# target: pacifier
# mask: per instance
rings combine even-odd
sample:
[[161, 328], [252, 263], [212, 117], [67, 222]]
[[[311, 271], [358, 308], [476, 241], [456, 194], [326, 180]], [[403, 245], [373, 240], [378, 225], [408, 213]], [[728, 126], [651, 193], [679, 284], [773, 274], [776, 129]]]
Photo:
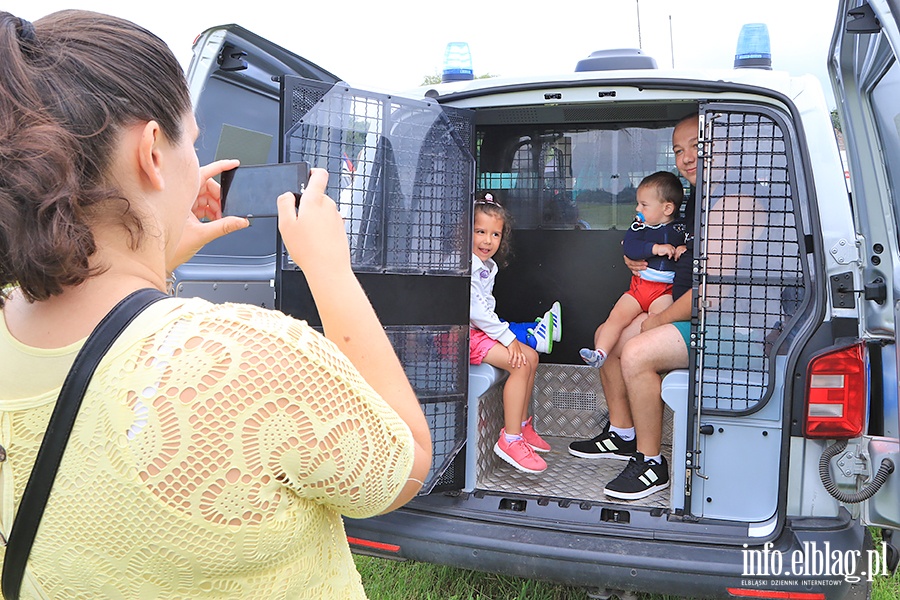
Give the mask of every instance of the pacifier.
[[640, 223], [644, 223], [645, 222], [645, 218], [642, 212], [638, 211], [635, 216], [635, 220]]

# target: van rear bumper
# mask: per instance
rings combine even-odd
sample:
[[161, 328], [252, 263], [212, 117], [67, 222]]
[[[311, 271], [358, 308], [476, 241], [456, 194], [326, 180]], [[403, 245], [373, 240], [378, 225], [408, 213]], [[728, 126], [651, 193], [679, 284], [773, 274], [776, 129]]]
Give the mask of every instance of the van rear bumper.
[[[803, 552], [804, 546], [829, 550], [835, 552], [861, 551], [864, 541], [865, 529], [852, 520], [817, 520], [812, 523], [801, 522], [786, 526], [769, 551], [783, 557], [783, 568], [780, 575], [745, 575], [745, 556], [743, 547], [657, 539], [650, 532], [646, 538], [586, 534], [431, 513], [404, 508], [389, 514], [362, 520], [344, 519], [353, 552], [391, 558], [399, 558], [602, 590], [670, 594], [692, 597], [731, 598], [742, 595], [728, 591], [763, 589], [818, 594], [830, 600], [847, 597], [852, 585], [842, 576], [785, 576], [795, 552]], [[395, 551], [374, 548], [365, 542], [398, 546]], [[862, 550], [860, 565], [852, 572], [864, 571], [866, 556]]]

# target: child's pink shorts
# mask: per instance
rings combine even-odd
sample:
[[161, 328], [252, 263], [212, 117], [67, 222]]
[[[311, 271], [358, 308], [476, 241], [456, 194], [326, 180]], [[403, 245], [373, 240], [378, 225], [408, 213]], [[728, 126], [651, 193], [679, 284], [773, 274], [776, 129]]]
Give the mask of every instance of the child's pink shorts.
[[490, 349], [499, 342], [490, 337], [479, 329], [474, 328], [470, 328], [470, 364], [476, 365], [481, 364], [484, 358]]

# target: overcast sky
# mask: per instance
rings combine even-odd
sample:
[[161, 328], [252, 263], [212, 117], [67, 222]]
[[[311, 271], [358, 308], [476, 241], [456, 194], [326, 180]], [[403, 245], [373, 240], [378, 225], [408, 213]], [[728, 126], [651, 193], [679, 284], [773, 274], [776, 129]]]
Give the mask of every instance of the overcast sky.
[[540, 3], [515, 3], [486, 0], [456, 0], [452, 2], [424, 2], [420, 0], [311, 2], [307, 0], [291, 3], [267, 0], [221, 1], [211, 3], [180, 2], [178, 11], [171, 9], [176, 4], [95, 0], [61, 2], [54, 0], [5, 0], [2, 9], [32, 21], [61, 8], [84, 8], [128, 18], [156, 33], [168, 43], [186, 69], [194, 38], [205, 29], [234, 22], [316, 63], [356, 87], [401, 90], [418, 86], [426, 75], [439, 74], [447, 42], [464, 41], [470, 46], [475, 74], [512, 75], [570, 72], [578, 61], [598, 49], [638, 47], [656, 59], [660, 68], [732, 68], [738, 33], [744, 23], [766, 23], [770, 34], [773, 68], [796, 74], [810, 73], [820, 78], [833, 107], [826, 71], [827, 53], [836, 16], [837, 0], [626, 0], [551, 0]]

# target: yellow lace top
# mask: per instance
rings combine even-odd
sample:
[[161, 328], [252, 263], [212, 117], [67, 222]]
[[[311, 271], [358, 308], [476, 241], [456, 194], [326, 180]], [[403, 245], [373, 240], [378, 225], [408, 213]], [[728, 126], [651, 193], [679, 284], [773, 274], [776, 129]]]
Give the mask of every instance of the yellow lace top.
[[[365, 597], [345, 536], [341, 516], [367, 517], [385, 510], [403, 487], [412, 467], [413, 441], [409, 429], [330, 342], [307, 325], [280, 313], [238, 304], [213, 304], [197, 299], [166, 299], [151, 306], [125, 331], [101, 363], [86, 394], [37, 535], [22, 590], [22, 598], [138, 598], [348, 599]], [[32, 349], [12, 338], [0, 317], [0, 443], [8, 455], [0, 465], [0, 528], [7, 535], [65, 374], [82, 343], [55, 350]]]

